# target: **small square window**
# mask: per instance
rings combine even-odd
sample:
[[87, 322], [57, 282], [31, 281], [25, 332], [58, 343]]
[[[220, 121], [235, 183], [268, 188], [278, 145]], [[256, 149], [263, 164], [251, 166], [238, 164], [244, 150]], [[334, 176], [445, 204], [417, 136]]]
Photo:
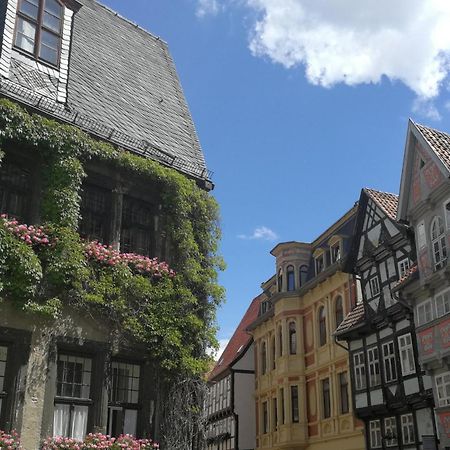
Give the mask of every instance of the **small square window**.
[[409, 258], [405, 258], [398, 262], [399, 279], [400, 278], [402, 278], [406, 273], [410, 267], [410, 263]]
[[369, 281], [370, 285], [370, 289], [372, 297], [373, 297], [379, 294], [380, 292], [380, 288], [378, 276], [373, 276]]

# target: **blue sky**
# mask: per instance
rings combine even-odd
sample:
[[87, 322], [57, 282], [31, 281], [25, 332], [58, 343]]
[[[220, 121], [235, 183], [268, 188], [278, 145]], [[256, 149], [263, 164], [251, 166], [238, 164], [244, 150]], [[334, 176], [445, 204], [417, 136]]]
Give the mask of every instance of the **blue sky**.
[[223, 237], [222, 252], [228, 267], [219, 280], [227, 288], [227, 301], [218, 311], [219, 337], [224, 342], [230, 337], [252, 298], [260, 293], [260, 284], [274, 273], [274, 259], [269, 253], [278, 241], [311, 241], [354, 204], [363, 186], [398, 193], [408, 117], [444, 131], [449, 131], [450, 105], [448, 77], [450, 48], [450, 2], [439, 0], [366, 0], [170, 0], [102, 0], [105, 4], [168, 42], [210, 169], [214, 171], [215, 196], [221, 207]]

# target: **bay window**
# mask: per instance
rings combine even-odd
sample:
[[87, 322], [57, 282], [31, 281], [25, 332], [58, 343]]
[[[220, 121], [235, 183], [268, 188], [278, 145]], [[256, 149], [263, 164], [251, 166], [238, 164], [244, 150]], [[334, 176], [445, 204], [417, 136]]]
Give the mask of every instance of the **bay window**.
[[298, 385], [294, 385], [290, 387], [291, 391], [291, 418], [293, 423], [298, 423], [299, 421], [299, 404], [298, 389]]
[[440, 216], [436, 216], [433, 220], [431, 226], [431, 235], [432, 251], [436, 270], [442, 268], [445, 263], [447, 259], [446, 236], [444, 226], [444, 222]]
[[444, 292], [437, 295], [436, 295], [435, 299], [436, 309], [436, 316], [437, 318], [442, 316], [445, 315], [450, 312], [450, 290], [448, 290]]
[[446, 372], [446, 373], [439, 375], [435, 377], [436, 388], [438, 400], [438, 406], [445, 406], [450, 405], [450, 372]]

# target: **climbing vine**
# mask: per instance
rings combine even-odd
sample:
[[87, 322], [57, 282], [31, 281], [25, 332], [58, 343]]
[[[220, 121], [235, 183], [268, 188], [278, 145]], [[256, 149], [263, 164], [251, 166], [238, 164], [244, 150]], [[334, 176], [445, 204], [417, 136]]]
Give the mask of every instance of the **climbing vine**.
[[[0, 165], [5, 152], [14, 147], [24, 149], [40, 164], [42, 177], [40, 215], [42, 223], [31, 226], [16, 223], [11, 226], [11, 219], [4, 217], [0, 220], [0, 298], [30, 313], [38, 313], [58, 317], [65, 307], [89, 309], [93, 315], [106, 315], [116, 328], [145, 344], [164, 369], [197, 374], [204, 370], [208, 361], [204, 350], [215, 343], [215, 310], [223, 296], [223, 290], [217, 283], [217, 271], [223, 268], [223, 263], [218, 254], [218, 242], [220, 235], [217, 204], [209, 194], [198, 187], [194, 181], [179, 173], [158, 163], [96, 140], [77, 128], [34, 115], [15, 104], [3, 99], [0, 103], [0, 149]], [[102, 163], [145, 181], [160, 193], [167, 238], [170, 243], [171, 265], [135, 255], [124, 255], [98, 243], [83, 242], [77, 231], [80, 215], [80, 192], [87, 162], [91, 160]]]

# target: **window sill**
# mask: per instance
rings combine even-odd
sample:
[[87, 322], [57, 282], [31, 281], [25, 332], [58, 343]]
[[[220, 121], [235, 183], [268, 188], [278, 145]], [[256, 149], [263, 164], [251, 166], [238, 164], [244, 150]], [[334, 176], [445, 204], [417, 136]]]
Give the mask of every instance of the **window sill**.
[[54, 402], [57, 403], [68, 404], [72, 404], [74, 403], [84, 405], [92, 405], [94, 400], [90, 399], [73, 397], [65, 397], [55, 396]]

